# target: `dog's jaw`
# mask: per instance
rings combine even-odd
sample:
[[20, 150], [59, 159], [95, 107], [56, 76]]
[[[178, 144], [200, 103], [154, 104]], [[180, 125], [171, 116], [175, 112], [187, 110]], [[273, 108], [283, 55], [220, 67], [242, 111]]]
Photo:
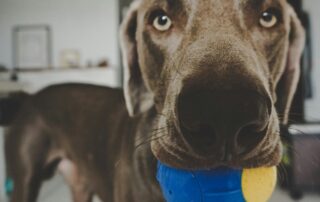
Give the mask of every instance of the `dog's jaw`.
[[[159, 161], [176, 168], [193, 170], [200, 169], [208, 169], [223, 166], [238, 168], [249, 168], [266, 167], [277, 166], [281, 162], [283, 149], [279, 131], [279, 121], [274, 110], [271, 118], [267, 134], [264, 140], [249, 152], [239, 156], [235, 156], [227, 162], [219, 160], [221, 155], [217, 152], [213, 152], [211, 156], [204, 156], [198, 155], [186, 141], [184, 141], [180, 132], [173, 127], [159, 127], [163, 129], [151, 143], [151, 148], [154, 155]], [[161, 118], [158, 122], [161, 123]]]
[[152, 141], [151, 145], [152, 151], [156, 158], [160, 161], [175, 168], [191, 170], [217, 168], [215, 167], [226, 166], [236, 168], [248, 168], [267, 167], [276, 166], [280, 163], [282, 154], [282, 145], [280, 140], [272, 150], [271, 149], [261, 153], [251, 158], [244, 160], [235, 159], [229, 162], [225, 162], [217, 161], [215, 157], [205, 158], [201, 158], [186, 151], [183, 151], [184, 146], [179, 145], [165, 144], [164, 141], [157, 141]]

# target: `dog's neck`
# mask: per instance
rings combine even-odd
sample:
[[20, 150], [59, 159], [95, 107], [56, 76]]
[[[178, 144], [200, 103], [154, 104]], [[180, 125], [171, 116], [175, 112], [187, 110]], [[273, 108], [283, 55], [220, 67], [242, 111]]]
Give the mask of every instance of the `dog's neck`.
[[160, 189], [156, 180], [157, 161], [151, 151], [151, 147], [150, 143], [152, 140], [153, 132], [155, 127], [156, 113], [155, 109], [150, 109], [149, 111], [132, 118], [128, 117], [127, 121], [131, 127], [119, 130], [126, 130], [126, 137], [122, 139], [121, 148], [119, 152], [119, 157], [116, 163], [115, 174], [116, 178], [121, 180], [116, 183], [115, 188], [116, 195], [124, 197], [123, 193], [124, 190], [129, 193], [124, 196], [127, 197], [117, 201], [130, 201], [134, 202], [139, 199], [148, 197], [152, 197], [148, 201], [161, 201], [162, 197]]

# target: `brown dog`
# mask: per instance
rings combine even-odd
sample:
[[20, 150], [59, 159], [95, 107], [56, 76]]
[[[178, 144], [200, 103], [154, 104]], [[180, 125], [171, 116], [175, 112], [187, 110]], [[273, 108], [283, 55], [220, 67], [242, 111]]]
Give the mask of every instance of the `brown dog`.
[[286, 123], [288, 113], [299, 75], [299, 62], [304, 42], [304, 31], [291, 6], [284, 0], [153, 0], [140, 0], [134, 2], [122, 26], [122, 46], [125, 68], [125, 99], [121, 91], [84, 85], [65, 85], [48, 88], [27, 100], [10, 130], [6, 140], [6, 150], [8, 173], [14, 180], [13, 202], [35, 202], [42, 180], [51, 175], [58, 165], [72, 186], [75, 201], [90, 201], [92, 194], [96, 194], [105, 202], [119, 202], [164, 201], [155, 178], [156, 166], [156, 159], [174, 167], [187, 169], [211, 168], [216, 166], [247, 167], [270, 166], [279, 164], [281, 153], [281, 144], [279, 134], [279, 113], [283, 118], [282, 123]]

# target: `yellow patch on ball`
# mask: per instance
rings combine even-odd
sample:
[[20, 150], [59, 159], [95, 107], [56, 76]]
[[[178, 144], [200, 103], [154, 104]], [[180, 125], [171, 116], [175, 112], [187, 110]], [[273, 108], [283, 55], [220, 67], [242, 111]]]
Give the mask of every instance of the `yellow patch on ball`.
[[242, 189], [244, 197], [246, 201], [247, 202], [267, 202], [270, 198], [275, 188], [276, 183], [277, 179], [277, 172], [276, 167], [272, 167], [268, 168], [262, 168], [248, 169], [244, 169], [242, 173]]

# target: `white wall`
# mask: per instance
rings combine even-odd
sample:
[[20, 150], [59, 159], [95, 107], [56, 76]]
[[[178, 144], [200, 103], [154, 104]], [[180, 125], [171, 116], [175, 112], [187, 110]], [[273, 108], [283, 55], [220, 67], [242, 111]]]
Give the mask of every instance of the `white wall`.
[[118, 26], [118, 0], [0, 0], [0, 64], [4, 64], [9, 67], [12, 67], [11, 32], [13, 26], [17, 25], [40, 24], [49, 24], [53, 31], [53, 58], [54, 66], [59, 66], [59, 55], [62, 49], [79, 49], [82, 57], [82, 64], [86, 64], [87, 59], [99, 60], [101, 58], [107, 57], [112, 65], [119, 66], [117, 34]]
[[319, 121], [320, 119], [320, 11], [319, 13], [320, 7], [320, 1], [318, 0], [303, 0], [304, 5], [304, 9], [309, 13], [311, 17], [312, 29], [312, 34], [313, 40], [312, 44], [313, 48], [313, 79], [314, 95], [314, 99], [306, 101], [306, 118], [309, 120], [315, 120]]

